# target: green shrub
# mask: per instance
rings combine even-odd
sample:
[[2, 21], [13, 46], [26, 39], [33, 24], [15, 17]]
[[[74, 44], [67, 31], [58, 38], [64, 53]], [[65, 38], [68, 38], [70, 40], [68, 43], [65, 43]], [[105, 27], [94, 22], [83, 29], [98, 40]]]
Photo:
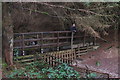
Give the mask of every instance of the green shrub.
[[7, 75], [8, 78], [19, 78], [17, 77], [21, 78], [25, 77], [34, 78], [79, 78], [80, 77], [77, 71], [76, 71], [71, 67], [64, 63], [62, 63], [62, 64], [57, 66], [53, 68], [54, 67], [49, 67], [46, 63], [37, 61], [35, 62], [34, 62], [31, 64], [21, 69], [12, 70], [14, 71]]
[[95, 73], [91, 73], [86, 76], [89, 78], [94, 78], [98, 75]]

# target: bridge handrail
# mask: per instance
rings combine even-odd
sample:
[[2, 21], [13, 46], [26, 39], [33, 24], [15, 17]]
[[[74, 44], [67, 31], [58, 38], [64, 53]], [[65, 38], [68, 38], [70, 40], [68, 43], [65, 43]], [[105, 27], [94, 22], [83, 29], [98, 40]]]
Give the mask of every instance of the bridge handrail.
[[48, 31], [46, 32], [33, 32], [21, 33], [14, 33], [14, 35], [20, 35], [25, 34], [23, 35], [35, 34], [39, 34], [43, 33], [43, 34], [56, 33], [71, 33], [71, 31]]

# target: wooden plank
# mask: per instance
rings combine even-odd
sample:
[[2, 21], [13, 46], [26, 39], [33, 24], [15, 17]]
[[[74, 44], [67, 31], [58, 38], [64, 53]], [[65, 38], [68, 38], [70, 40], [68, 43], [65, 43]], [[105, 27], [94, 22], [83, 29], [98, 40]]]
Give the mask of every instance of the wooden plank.
[[[43, 48], [48, 47], [52, 46], [50, 47], [55, 46], [57, 47], [57, 43], [49, 43], [49, 44], [37, 45], [24, 46], [24, 48], [33, 48], [37, 47], [38, 49], [39, 46]], [[63, 42], [59, 43], [59, 45], [62, 45], [69, 44], [69, 42]], [[20, 49], [23, 47], [21, 46], [17, 47], [13, 47], [15, 48]]]
[[35, 59], [27, 59], [23, 60], [16, 61], [21, 63], [22, 62], [34, 61], [33, 60]]
[[[43, 39], [44, 40], [49, 40], [58, 39], [58, 37], [51, 37], [53, 38], [49, 37], [51, 38], [48, 37], [46, 38], [44, 38], [40, 39], [42, 38], [38, 39], [24, 39], [25, 43], [27, 41], [38, 41]], [[72, 37], [69, 36], [67, 37], [59, 37], [59, 39], [70, 39]], [[14, 43], [18, 42], [22, 42], [22, 40], [14, 40]], [[82, 36], [74, 36], [74, 38], [80, 38], [84, 36]]]
[[26, 63], [24, 64], [29, 65], [35, 62], [28, 62], [30, 63]]
[[72, 31], [48, 31], [46, 32], [33, 32], [21, 33], [14, 33], [14, 35], [20, 35], [24, 34], [25, 35], [38, 34], [45, 33], [43, 34], [55, 33], [59, 33], [57, 32], [62, 33], [70, 33]]
[[[47, 44], [43, 44], [43, 47], [48, 46], [57, 46], [57, 43], [51, 43]], [[59, 45], [68, 44], [68, 42], [62, 42], [60, 43], [59, 44]]]
[[95, 46], [87, 46], [89, 47], [85, 46], [83, 47], [79, 47], [79, 50], [83, 50], [89, 48], [87, 49], [92, 48]]
[[22, 59], [32, 57], [34, 57], [34, 55], [27, 55], [23, 56], [16, 57], [17, 59], [21, 59], [22, 57]]

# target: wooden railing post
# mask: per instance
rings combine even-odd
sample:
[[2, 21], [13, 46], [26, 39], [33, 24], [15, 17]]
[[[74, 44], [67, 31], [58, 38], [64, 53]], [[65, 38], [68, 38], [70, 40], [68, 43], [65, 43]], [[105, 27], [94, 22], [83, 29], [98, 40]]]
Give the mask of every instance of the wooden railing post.
[[59, 31], [57, 34], [57, 51], [59, 51]]
[[[39, 44], [39, 53], [40, 51], [40, 40], [38, 40], [37, 43], [38, 46]], [[37, 39], [41, 39], [39, 37], [39, 34], [37, 34]]]
[[22, 51], [23, 55], [25, 55], [24, 46], [25, 48], [24, 39], [24, 34], [22, 34]]
[[41, 33], [41, 53], [43, 53], [43, 33]]

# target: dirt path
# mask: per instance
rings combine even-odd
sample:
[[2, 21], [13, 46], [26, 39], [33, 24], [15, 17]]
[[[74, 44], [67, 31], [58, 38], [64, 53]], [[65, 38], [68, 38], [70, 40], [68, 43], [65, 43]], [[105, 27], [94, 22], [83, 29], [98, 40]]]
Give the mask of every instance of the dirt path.
[[114, 41], [110, 36], [105, 38], [107, 38], [108, 41], [109, 39], [109, 43], [99, 42], [100, 43], [100, 47], [95, 51], [90, 52], [81, 56], [78, 57], [84, 60], [83, 61], [77, 60], [78, 63], [77, 66], [82, 68], [86, 68], [85, 64], [86, 66], [87, 64], [87, 67], [91, 70], [98, 71], [102, 73], [107, 73], [111, 76], [110, 77], [114, 78], [118, 78], [118, 47], [117, 49]]

